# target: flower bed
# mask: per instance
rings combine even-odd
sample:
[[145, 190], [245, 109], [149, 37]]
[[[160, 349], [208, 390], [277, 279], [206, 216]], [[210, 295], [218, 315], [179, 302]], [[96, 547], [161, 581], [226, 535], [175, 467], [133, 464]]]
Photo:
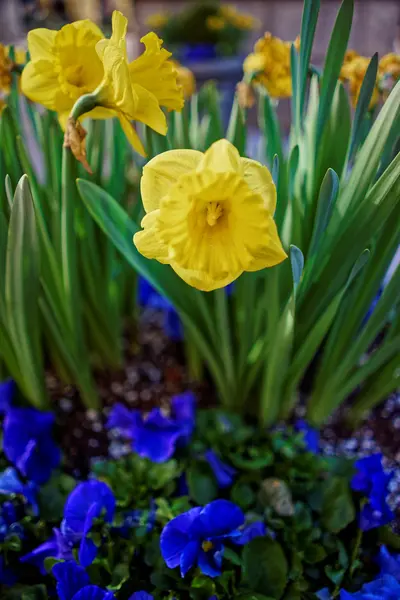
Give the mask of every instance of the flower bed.
[[53, 415], [15, 406], [12, 401], [14, 385], [4, 384], [1, 390], [3, 421], [3, 470], [0, 476], [2, 569], [3, 598], [45, 598], [56, 592], [62, 600], [202, 598], [277, 598], [361, 598], [359, 588], [377, 590], [381, 598], [395, 598], [400, 588], [400, 540], [389, 529], [394, 516], [386, 501], [391, 474], [384, 472], [379, 453], [357, 461], [319, 454], [318, 433], [299, 421], [294, 428], [264, 432], [235, 415], [217, 409], [197, 410], [192, 392], [173, 397], [169, 416], [155, 408], [145, 417], [138, 411], [116, 403], [109, 416], [107, 427], [130, 445], [119, 459], [94, 461], [88, 480], [77, 480], [62, 472], [61, 454], [53, 439]]

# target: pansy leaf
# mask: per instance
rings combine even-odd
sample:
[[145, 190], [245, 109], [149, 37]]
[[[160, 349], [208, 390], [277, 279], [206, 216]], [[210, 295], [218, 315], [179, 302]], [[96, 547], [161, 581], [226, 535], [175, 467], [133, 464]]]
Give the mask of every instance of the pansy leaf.
[[267, 594], [276, 599], [280, 599], [286, 586], [288, 573], [288, 564], [284, 553], [279, 543], [267, 537], [257, 537], [250, 542], [245, 548], [243, 553], [245, 582], [253, 591]]
[[350, 489], [348, 479], [339, 477], [333, 477], [325, 481], [323, 493], [323, 501], [321, 521], [325, 528], [333, 533], [337, 533], [343, 529], [355, 519], [355, 510]]
[[215, 499], [218, 491], [215, 479], [208, 465], [194, 464], [189, 468], [187, 475], [187, 481], [190, 495], [196, 503], [203, 505], [208, 503]]

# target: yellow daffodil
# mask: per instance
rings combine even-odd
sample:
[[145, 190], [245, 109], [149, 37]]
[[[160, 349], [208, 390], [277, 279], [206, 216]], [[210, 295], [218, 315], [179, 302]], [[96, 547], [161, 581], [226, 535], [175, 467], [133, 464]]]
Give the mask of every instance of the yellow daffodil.
[[196, 80], [194, 75], [192, 71], [188, 68], [182, 65], [176, 61], [171, 61], [175, 67], [177, 72], [177, 78], [178, 84], [182, 87], [183, 93], [185, 99], [189, 98], [195, 93], [196, 87]]
[[9, 93], [11, 84], [11, 74], [12, 64], [8, 56], [8, 51], [6, 47], [0, 44], [0, 92], [7, 94]]
[[[15, 46], [14, 49], [15, 63], [20, 66], [24, 65], [27, 61], [27, 54], [25, 49], [19, 46]], [[10, 46], [7, 47], [7, 53], [9, 57], [10, 51]]]
[[161, 29], [168, 22], [169, 18], [168, 13], [155, 13], [151, 15], [146, 19], [146, 25], [150, 27], [151, 28], [157, 29]]
[[114, 11], [112, 21], [113, 31], [110, 39], [105, 39], [99, 28], [90, 21], [79, 21], [65, 26], [58, 32], [45, 29], [32, 30], [28, 35], [28, 45], [32, 60], [24, 69], [22, 77], [22, 89], [27, 97], [57, 112], [61, 123], [64, 128], [70, 115], [75, 120], [83, 114], [71, 115], [71, 111], [79, 99], [87, 95], [91, 97], [85, 116], [96, 118], [108, 118], [117, 116], [130, 142], [139, 153], [145, 154], [143, 146], [131, 122], [135, 120], [143, 122], [161, 134], [166, 134], [166, 118], [160, 107], [179, 110], [183, 105], [183, 92], [177, 81], [176, 68], [169, 61], [170, 53], [161, 48], [162, 41], [152, 32], [141, 39], [146, 48], [143, 54], [130, 64], [127, 59], [125, 38], [127, 29], [127, 20], [119, 11]]
[[[357, 103], [361, 88], [370, 60], [369, 58], [358, 55], [355, 51], [348, 51], [345, 56], [345, 60], [342, 66], [340, 74], [340, 79], [345, 82], [348, 82], [351, 101], [354, 108]], [[371, 111], [378, 102], [380, 96], [377, 83], [376, 84], [372, 96], [369, 108]]]
[[28, 44], [31, 60], [24, 69], [21, 80], [23, 93], [31, 100], [43, 105], [47, 108], [58, 113], [61, 123], [64, 128], [70, 112], [76, 101], [83, 95], [94, 91], [102, 81], [104, 73], [103, 65], [96, 51], [96, 45], [103, 37], [101, 30], [89, 20], [84, 20], [63, 26], [60, 32], [42, 28], [33, 30], [28, 33]]
[[[255, 81], [265, 87], [271, 97], [278, 98], [290, 97], [292, 93], [290, 54], [291, 42], [286, 42], [271, 35], [268, 31], [264, 36], [256, 42], [253, 53], [246, 58], [243, 66], [245, 73], [251, 74], [255, 74]], [[299, 48], [299, 38], [295, 42], [295, 47]]]
[[225, 28], [226, 23], [225, 19], [223, 17], [216, 15], [212, 15], [206, 18], [206, 25], [209, 30], [214, 31], [220, 31]]
[[219, 140], [204, 153], [194, 150], [172, 150], [156, 156], [144, 168], [141, 183], [141, 190], [144, 208], [147, 213], [142, 221], [143, 230], [134, 235], [134, 242], [138, 250], [146, 257], [170, 265], [185, 282], [200, 290], [209, 291], [226, 286], [237, 278], [245, 271], [255, 271], [278, 264], [286, 258], [273, 218], [276, 204], [276, 191], [270, 172], [256, 161], [241, 157], [235, 147], [226, 140]]

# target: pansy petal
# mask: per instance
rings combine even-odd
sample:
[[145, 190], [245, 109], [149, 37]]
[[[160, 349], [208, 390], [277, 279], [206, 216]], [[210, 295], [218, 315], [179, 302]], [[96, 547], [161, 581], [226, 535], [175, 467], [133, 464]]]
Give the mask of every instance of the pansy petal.
[[239, 153], [235, 146], [225, 139], [221, 139], [211, 145], [209, 149], [205, 153], [202, 161], [199, 166], [199, 170], [207, 169], [216, 172], [229, 172], [242, 173], [242, 167], [241, 158]]
[[146, 593], [148, 592], [142, 591], [137, 591], [139, 592], [135, 592], [129, 599], [130, 600], [154, 600], [154, 599], [153, 595]]
[[0, 415], [5, 414], [12, 405], [12, 401], [15, 391], [15, 382], [11, 379], [9, 379], [0, 383]]
[[64, 509], [64, 526], [74, 532], [82, 535], [86, 522], [87, 513], [91, 508], [91, 514], [98, 516], [105, 510], [105, 522], [111, 522], [114, 515], [116, 503], [114, 495], [108, 485], [103, 482], [97, 481], [89, 481], [80, 484], [72, 491], [67, 500]]
[[270, 172], [267, 167], [254, 160], [246, 158], [242, 158], [240, 159], [242, 166], [245, 180], [253, 192], [261, 195], [267, 208], [272, 216], [275, 212], [276, 204], [276, 189]]
[[89, 585], [84, 587], [75, 594], [72, 600], [115, 600], [115, 595], [111, 592], [104, 590], [99, 587], [95, 585]]
[[38, 28], [28, 32], [27, 39], [30, 56], [32, 61], [45, 60], [54, 61], [53, 48], [57, 31], [51, 30], [44, 28]]
[[190, 541], [186, 546], [183, 551], [181, 555], [180, 562], [180, 566], [181, 576], [184, 577], [191, 568], [196, 565], [198, 555], [201, 549], [201, 545], [199, 541]]
[[198, 566], [203, 574], [213, 578], [219, 576], [221, 573], [222, 560], [223, 552], [223, 548], [222, 548], [216, 552], [211, 551], [207, 552], [201, 550], [199, 554]]
[[83, 537], [80, 543], [78, 556], [80, 564], [85, 568], [91, 565], [95, 559], [98, 553], [98, 549], [93, 540], [89, 538]]
[[122, 431], [129, 436], [132, 426], [134, 426], [136, 422], [136, 415], [138, 411], [131, 410], [121, 403], [116, 403], [112, 408], [109, 415], [106, 425], [107, 429], [117, 428]]
[[60, 600], [72, 600], [80, 589], [89, 584], [89, 577], [85, 570], [74, 561], [68, 561], [55, 564], [52, 569], [52, 573], [57, 582], [57, 592]]
[[158, 155], [148, 162], [143, 169], [143, 173], [141, 181], [141, 193], [143, 205], [146, 212], [149, 213], [159, 208], [161, 199], [167, 194], [169, 190], [176, 182], [180, 176], [196, 169], [203, 157], [203, 153], [196, 150], [182, 150], [178, 149], [167, 151]]
[[163, 558], [169, 568], [174, 568], [180, 565], [180, 561], [181, 555], [190, 540], [188, 532], [194, 521], [199, 515], [202, 509], [200, 507], [196, 507], [183, 514], [176, 517], [169, 522], [164, 528], [161, 534], [160, 541], [160, 547]]
[[202, 523], [204, 538], [210, 538], [227, 535], [243, 525], [244, 523], [244, 515], [241, 509], [231, 501], [220, 499], [222, 500], [216, 500], [207, 505], [203, 508], [199, 519]]

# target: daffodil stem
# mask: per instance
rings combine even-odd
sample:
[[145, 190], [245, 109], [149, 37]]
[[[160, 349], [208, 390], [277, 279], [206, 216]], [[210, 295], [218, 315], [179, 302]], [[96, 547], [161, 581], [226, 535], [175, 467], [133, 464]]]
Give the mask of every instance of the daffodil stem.
[[91, 94], [87, 94], [82, 96], [77, 100], [72, 109], [70, 114], [70, 118], [74, 119], [76, 121], [83, 115], [89, 112], [95, 108], [98, 104], [98, 96], [95, 92]]
[[[227, 388], [230, 392], [229, 396], [233, 393], [234, 387], [235, 371], [232, 347], [232, 342], [230, 334], [230, 322], [228, 308], [228, 299], [225, 289], [218, 289], [215, 293], [217, 324], [222, 359], [225, 371], [225, 376], [227, 383]], [[230, 401], [231, 407], [233, 407], [234, 400], [233, 394]]]

